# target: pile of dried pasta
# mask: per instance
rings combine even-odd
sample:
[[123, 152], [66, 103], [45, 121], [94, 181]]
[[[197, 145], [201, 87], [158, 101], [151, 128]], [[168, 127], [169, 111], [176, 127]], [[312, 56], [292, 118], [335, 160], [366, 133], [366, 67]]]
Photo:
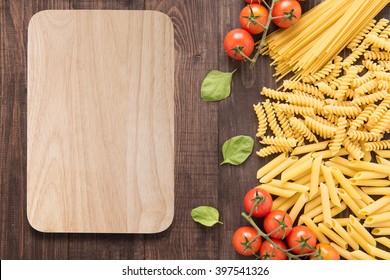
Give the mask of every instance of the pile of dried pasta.
[[[345, 259], [390, 259], [390, 251], [378, 248], [377, 242], [390, 249], [390, 239], [385, 236], [390, 234], [390, 140], [384, 140], [386, 133], [390, 133], [390, 28], [388, 19], [373, 20], [348, 44], [351, 54], [344, 59], [338, 55], [315, 74], [303, 76], [301, 81], [284, 80], [282, 91], [263, 88], [261, 94], [267, 97], [266, 101], [253, 106], [258, 119], [257, 137], [261, 138], [260, 143], [268, 145], [256, 152], [261, 158], [274, 153], [282, 153], [257, 171], [257, 177], [261, 184], [261, 188], [278, 197], [274, 200], [273, 209], [280, 209], [288, 212], [296, 224], [305, 224], [314, 231], [319, 241], [331, 244]], [[348, 208], [354, 214], [346, 218], [334, 217]]]

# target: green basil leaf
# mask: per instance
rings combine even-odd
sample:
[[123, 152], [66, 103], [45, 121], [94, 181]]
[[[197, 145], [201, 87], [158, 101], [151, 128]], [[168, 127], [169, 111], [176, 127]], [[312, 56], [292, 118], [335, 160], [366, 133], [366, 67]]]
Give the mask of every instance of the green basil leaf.
[[206, 76], [202, 83], [201, 90], [201, 96], [203, 100], [208, 101], [218, 101], [222, 100], [226, 98], [230, 95], [231, 89], [231, 82], [233, 74], [236, 70], [232, 72], [223, 72], [216, 70], [211, 70]]
[[240, 135], [231, 138], [224, 143], [222, 147], [222, 152], [224, 161], [221, 164], [229, 163], [233, 165], [238, 165], [244, 162], [249, 156], [253, 152], [254, 140], [249, 136]]
[[211, 227], [217, 223], [223, 223], [219, 221], [219, 213], [217, 209], [213, 207], [207, 206], [200, 206], [191, 210], [191, 215], [193, 219], [193, 220], [205, 226]]

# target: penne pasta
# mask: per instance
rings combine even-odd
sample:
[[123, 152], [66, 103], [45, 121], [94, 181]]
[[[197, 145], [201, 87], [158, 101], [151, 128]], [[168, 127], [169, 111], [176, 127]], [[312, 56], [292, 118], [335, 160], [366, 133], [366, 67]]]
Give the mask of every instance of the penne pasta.
[[376, 257], [378, 257], [385, 260], [390, 260], [390, 252], [383, 250], [371, 245], [368, 245], [368, 246], [370, 249], [370, 253]]
[[385, 227], [383, 228], [375, 228], [372, 230], [372, 234], [375, 235], [390, 235], [390, 227]]
[[379, 157], [386, 158], [390, 158], [390, 150], [378, 150], [374, 151]]
[[330, 204], [328, 188], [325, 184], [321, 183], [320, 186], [321, 202], [323, 213], [324, 218], [323, 222], [327, 227], [331, 227], [332, 225], [331, 209]]
[[360, 250], [356, 250], [352, 252], [351, 253], [352, 257], [356, 258], [354, 259], [363, 260], [376, 260], [375, 257], [371, 256]]
[[295, 183], [298, 184], [310, 186], [309, 185], [311, 177], [311, 176], [310, 172], [309, 174], [307, 174], [297, 180], [295, 180]]
[[334, 220], [339, 224], [344, 227], [345, 226], [349, 223], [349, 218], [334, 218], [331, 220]]
[[390, 160], [388, 160], [384, 158], [377, 156], [376, 157], [376, 161], [380, 164], [390, 166]]
[[276, 166], [262, 177], [259, 181], [262, 183], [268, 183], [274, 178], [282, 172], [289, 167], [298, 160], [298, 157], [294, 157], [289, 157], [277, 166]]
[[309, 191], [309, 187], [304, 185], [290, 182], [284, 182], [284, 183], [280, 180], [274, 179], [268, 184], [270, 185], [284, 189], [286, 189], [298, 192], [307, 192]]
[[390, 212], [390, 204], [388, 205], [387, 205], [383, 207], [380, 209], [379, 209], [373, 213], [371, 214], [374, 215], [381, 214], [386, 212]]
[[357, 171], [354, 170], [350, 168], [331, 161], [328, 161], [324, 164], [328, 167], [334, 167], [338, 169], [345, 175], [350, 177], [354, 177], [357, 172]]
[[303, 214], [300, 218], [303, 223], [313, 231], [319, 242], [329, 244], [329, 241], [327, 237], [320, 231], [315, 223], [309, 218], [304, 215]]
[[379, 243], [390, 249], [390, 239], [386, 237], [381, 237], [374, 239]]
[[342, 189], [338, 189], [338, 193], [341, 198], [352, 211], [356, 216], [360, 218], [364, 218], [365, 216], [358, 213], [360, 209], [360, 208], [356, 203], [349, 195], [346, 191]]
[[323, 160], [324, 159], [330, 158], [336, 156], [344, 156], [349, 154], [348, 151], [344, 148], [342, 148], [334, 155], [332, 151], [330, 150], [322, 151], [313, 153], [312, 156], [314, 158], [321, 156], [322, 156]]
[[306, 213], [313, 209], [319, 205], [321, 204], [321, 197], [319, 191], [316, 196], [305, 204], [304, 209], [304, 213]]
[[266, 190], [269, 193], [275, 195], [285, 197], [291, 197], [297, 192], [295, 191], [287, 190], [277, 187], [266, 184], [262, 184], [256, 187], [259, 188]]
[[390, 188], [388, 187], [363, 187], [361, 188], [363, 192], [369, 195], [383, 195], [390, 196]]
[[361, 170], [377, 172], [382, 173], [390, 174], [390, 166], [387, 165], [374, 163], [361, 161], [354, 161], [349, 163], [349, 166], [355, 168], [361, 169]]
[[372, 224], [380, 222], [389, 221], [390, 221], [390, 212], [384, 212], [384, 213], [373, 215], [368, 216], [365, 222], [368, 224]]
[[363, 225], [364, 227], [369, 228], [375, 228], [386, 227], [390, 227], [390, 220], [388, 221], [379, 222], [375, 223], [367, 223], [367, 221], [366, 219]]
[[361, 172], [357, 172], [353, 178], [353, 179], [358, 180], [376, 179], [382, 179], [388, 177], [388, 174], [376, 172], [368, 171], [359, 171]]
[[352, 198], [357, 199], [361, 199], [361, 198], [358, 192], [353, 188], [351, 184], [337, 168], [332, 167], [329, 169], [331, 169], [333, 176], [337, 179], [340, 184], [341, 188], [345, 190], [346, 193]]
[[310, 200], [318, 191], [319, 180], [321, 164], [322, 162], [322, 156], [319, 156], [314, 159], [312, 163], [311, 174], [310, 188], [309, 195]]
[[319, 230], [326, 236], [337, 244], [341, 247], [345, 249], [349, 248], [348, 247], [348, 243], [335, 232], [322, 223], [319, 223], [318, 226]]
[[349, 179], [349, 180], [351, 184], [361, 186], [366, 186], [381, 187], [390, 186], [390, 181], [388, 180], [373, 179], [369, 179], [357, 180], [353, 178]]
[[[390, 196], [383, 196], [383, 197], [379, 199], [367, 206], [359, 210], [359, 214], [364, 215], [369, 215], [385, 206], [386, 205], [390, 204]], [[389, 216], [390, 218], [390, 214], [389, 212]]]
[[[336, 219], [332, 219], [332, 229], [348, 243], [354, 250], [358, 250], [359, 249], [359, 245], [358, 244], [342, 226]], [[348, 218], [347, 220], [349, 220]]]
[[257, 171], [257, 179], [259, 179], [261, 178], [269, 172], [276, 168], [278, 166], [285, 161], [288, 157], [289, 156], [285, 153], [283, 153], [278, 156], [265, 165]]
[[[341, 202], [341, 207], [335, 206], [331, 208], [331, 213], [332, 217], [336, 216], [337, 215], [346, 209], [347, 207], [346, 203], [344, 202], [345, 201]], [[323, 220], [323, 214], [321, 213], [313, 218], [313, 220], [315, 223], [322, 222]]]
[[339, 254], [339, 255], [348, 260], [354, 260], [357, 259], [353, 256], [352, 256], [351, 252], [350, 252], [347, 250], [341, 247], [335, 243], [331, 242], [330, 244], [332, 247], [336, 249], [336, 250]]
[[350, 221], [350, 224], [359, 234], [361, 236], [365, 239], [367, 243], [373, 246], [376, 246], [376, 242], [374, 238], [365, 228], [354, 216], [350, 215], [349, 217]]
[[301, 165], [295, 167], [291, 167], [289, 168], [283, 172], [282, 171], [281, 180], [282, 182], [286, 182], [291, 179], [301, 174], [303, 174], [309, 171], [311, 168], [312, 163], [313, 159], [311, 158], [310, 158]]
[[349, 223], [347, 226], [347, 231], [353, 239], [354, 241], [358, 243], [361, 248], [366, 252], [369, 253], [369, 249], [367, 241], [357, 232], [355, 228], [353, 228]]
[[277, 198], [273, 200], [272, 207], [271, 209], [274, 210], [278, 209], [281, 205], [288, 201], [291, 198], [286, 197], [282, 197], [281, 196], [277, 197]]
[[370, 151], [364, 151], [364, 153], [363, 160], [369, 162], [371, 162], [372, 158], [371, 153]]
[[[361, 188], [354, 185], [351, 186], [358, 192], [361, 197], [361, 201], [363, 201], [365, 205], [364, 206], [360, 206], [363, 204], [358, 204], [360, 208], [361, 207], [362, 208], [374, 202], [375, 200], [372, 198], [361, 189]], [[357, 202], [356, 198], [354, 201]]]
[[337, 191], [332, 174], [330, 168], [324, 165], [321, 166], [322, 173], [325, 179], [326, 185], [328, 186], [329, 196], [332, 203], [337, 206], [340, 206], [340, 200], [338, 196]]
[[291, 155], [295, 155], [318, 151], [326, 149], [330, 141], [324, 141], [318, 143], [301, 146], [296, 147], [292, 152]]
[[300, 193], [297, 193], [291, 197], [276, 209], [281, 210], [287, 212], [287, 210], [291, 208], [296, 202], [298, 199], [300, 195]]
[[295, 221], [300, 211], [301, 211], [308, 199], [308, 193], [304, 192], [306, 193], [301, 193], [299, 197], [295, 203], [289, 214], [292, 220], [292, 224]]

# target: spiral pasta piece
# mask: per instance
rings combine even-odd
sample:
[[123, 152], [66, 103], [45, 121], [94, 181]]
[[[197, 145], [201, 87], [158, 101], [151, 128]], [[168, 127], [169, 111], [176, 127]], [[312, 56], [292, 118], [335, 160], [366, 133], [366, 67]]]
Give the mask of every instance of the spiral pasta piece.
[[378, 141], [380, 138], [380, 136], [371, 132], [355, 130], [349, 130], [347, 133], [347, 135], [352, 139], [350, 140], [367, 141]]
[[389, 96], [389, 92], [388, 94], [386, 90], [381, 90], [372, 94], [358, 97], [353, 99], [352, 103], [356, 105], [367, 105], [373, 103], [374, 103]]
[[324, 101], [326, 105], [330, 105], [345, 106], [356, 106], [352, 104], [352, 101], [341, 101], [333, 99], [325, 99]]
[[291, 148], [279, 146], [268, 146], [264, 148], [263, 148], [256, 152], [257, 155], [261, 157], [265, 157], [272, 154], [277, 153], [287, 152], [291, 151]]
[[381, 140], [383, 141], [371, 142], [364, 143], [363, 147], [365, 151], [373, 151], [377, 150], [390, 149], [390, 140]]
[[371, 124], [378, 122], [383, 116], [390, 107], [390, 97], [387, 97], [377, 106], [375, 110], [371, 115], [368, 120], [368, 123], [373, 123]]
[[259, 103], [256, 105], [252, 105], [254, 106], [254, 110], [256, 114], [258, 121], [258, 128], [256, 136], [258, 137], [262, 137], [266, 134], [267, 128], [267, 118], [264, 110], [261, 104]]
[[325, 99], [323, 95], [317, 87], [304, 83], [303, 83], [296, 81], [285, 80], [283, 83], [283, 87], [286, 89], [290, 89], [292, 90], [294, 89], [302, 91], [310, 94], [314, 96], [319, 98], [319, 99], [323, 100]]
[[316, 98], [315, 97], [307, 96], [292, 94], [288, 94], [286, 97], [286, 99], [290, 104], [302, 106], [307, 106], [315, 108], [313, 109], [321, 107], [325, 104], [324, 103], [323, 101]]
[[265, 96], [271, 98], [278, 100], [286, 100], [286, 93], [281, 91], [274, 90], [264, 87], [263, 86], [262, 92], [261, 90], [260, 94]]
[[386, 52], [376, 51], [369, 51], [364, 53], [364, 59], [369, 60], [381, 60], [390, 61], [390, 53]]
[[355, 79], [351, 82], [351, 87], [353, 88], [357, 88], [368, 82], [373, 79], [375, 75], [374, 74], [372, 71], [368, 71], [367, 73], [362, 76]]
[[289, 123], [288, 118], [285, 112], [281, 110], [278, 110], [277, 107], [280, 104], [275, 104], [275, 109], [277, 118], [282, 129], [283, 133], [286, 138], [293, 138], [293, 133]]
[[350, 130], [356, 130], [362, 126], [365, 122], [367, 122], [372, 113], [374, 112], [377, 106], [374, 104], [369, 104], [369, 105], [365, 107], [363, 111], [354, 119], [350, 125]]
[[389, 129], [390, 125], [390, 110], [388, 110], [383, 116], [375, 125], [370, 132], [377, 135], [380, 137]]
[[322, 79], [326, 78], [336, 67], [336, 65], [331, 63], [326, 64], [323, 69], [312, 75], [302, 77], [302, 81], [305, 83], [313, 83]]
[[338, 100], [342, 100], [346, 94], [346, 93], [350, 86], [357, 73], [359, 73], [360, 69], [360, 68], [356, 66], [351, 66], [347, 71], [346, 75], [338, 79], [339, 81], [339, 85], [335, 95], [334, 98]]
[[346, 136], [346, 131], [347, 121], [345, 117], [341, 117], [338, 119], [336, 131], [332, 140], [329, 144], [329, 150], [331, 150], [333, 155], [337, 154], [340, 149], [344, 139]]
[[291, 148], [296, 146], [297, 144], [297, 140], [294, 138], [277, 137], [271, 136], [265, 136], [260, 142], [260, 143], [265, 144], [278, 146], [289, 147]]
[[389, 71], [390, 69], [390, 61], [379, 61], [376, 63], [382, 67], [384, 71]]
[[328, 73], [330, 74], [317, 82], [322, 82], [329, 83], [337, 79], [337, 78], [340, 74], [342, 70], [342, 64], [343, 58], [337, 55], [333, 62], [334, 68], [330, 73]]
[[318, 141], [316, 137], [304, 123], [302, 120], [298, 119], [295, 117], [294, 117], [290, 119], [290, 122], [292, 129], [297, 131], [301, 134], [302, 134], [304, 138], [311, 142], [315, 142], [317, 143]]
[[373, 44], [373, 46], [387, 51], [389, 52], [390, 50], [390, 43], [387, 39], [381, 38], [372, 34], [371, 34], [367, 36], [367, 42]]
[[317, 115], [309, 117], [311, 118], [322, 124], [327, 126], [336, 127], [334, 124], [335, 123], [333, 123], [328, 120], [323, 118], [323, 117]]
[[365, 38], [370, 31], [372, 30], [375, 25], [376, 21], [374, 18], [370, 23], [363, 28], [351, 41], [347, 46], [347, 48], [353, 51], [354, 49], [358, 47]]
[[343, 141], [343, 144], [345, 148], [348, 152], [354, 159], [359, 160], [363, 158], [364, 157], [364, 153], [361, 149], [359, 144], [357, 143], [352, 142], [350, 138], [349, 137], [345, 137]]
[[330, 86], [324, 82], [320, 82], [316, 84], [316, 85], [321, 92], [326, 95], [332, 98], [334, 98], [336, 94], [336, 90], [334, 89]]
[[283, 132], [276, 120], [274, 108], [269, 99], [267, 99], [263, 104], [266, 114], [269, 125], [273, 133], [278, 137], [283, 137]]
[[378, 81], [376, 80], [371, 80], [367, 82], [355, 89], [355, 92], [359, 95], [363, 95], [372, 91], [378, 87]]
[[380, 65], [371, 60], [363, 60], [362, 63], [368, 70], [375, 71], [384, 71], [384, 68]]
[[294, 105], [288, 104], [279, 104], [278, 106], [278, 110], [280, 110], [284, 111], [288, 113], [304, 115], [308, 115], [311, 116], [315, 115], [314, 109], [310, 107], [306, 107]]
[[388, 81], [384, 80], [379, 80], [378, 83], [378, 89], [381, 90], [389, 90], [390, 88], [390, 83]]
[[346, 69], [350, 67], [353, 64], [366, 52], [369, 47], [370, 46], [363, 41], [358, 47], [353, 50], [351, 54], [347, 57], [345, 59], [343, 63], [343, 67]]
[[327, 105], [323, 107], [326, 114], [333, 114], [339, 116], [343, 116], [351, 118], [353, 118], [360, 114], [361, 112], [361, 108], [356, 106], [343, 106], [331, 105]]
[[390, 81], [390, 73], [387, 73], [383, 71], [376, 71], [378, 72], [374, 72], [375, 77], [380, 80], [389, 81]]
[[332, 138], [335, 134], [337, 130], [337, 128], [333, 125], [327, 125], [319, 121], [318, 121], [311, 117], [307, 116], [305, 116], [304, 124], [305, 122], [305, 124], [311, 131], [324, 138]]

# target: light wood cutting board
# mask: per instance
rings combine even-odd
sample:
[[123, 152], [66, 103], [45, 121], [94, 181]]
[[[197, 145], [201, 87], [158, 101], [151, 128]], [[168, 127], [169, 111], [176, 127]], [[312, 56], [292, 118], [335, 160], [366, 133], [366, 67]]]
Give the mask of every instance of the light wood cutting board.
[[172, 222], [174, 210], [174, 65], [173, 24], [167, 15], [152, 11], [44, 11], [37, 14], [31, 19], [28, 30], [28, 92], [27, 165], [27, 217], [33, 228], [45, 232], [145, 233], [155, 233], [165, 230]]

